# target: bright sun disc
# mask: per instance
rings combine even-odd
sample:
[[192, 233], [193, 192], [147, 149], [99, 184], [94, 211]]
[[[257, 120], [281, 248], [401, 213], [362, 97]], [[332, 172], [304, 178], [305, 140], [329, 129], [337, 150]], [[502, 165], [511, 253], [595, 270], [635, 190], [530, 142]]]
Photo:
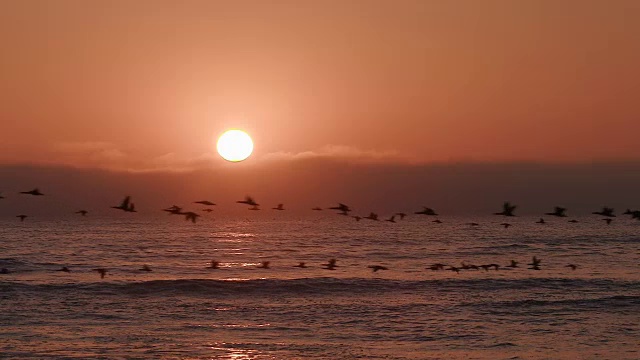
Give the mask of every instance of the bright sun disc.
[[251, 138], [246, 132], [239, 130], [228, 130], [218, 139], [217, 146], [217, 150], [221, 157], [228, 161], [235, 162], [243, 161], [250, 156], [253, 150], [253, 143]]

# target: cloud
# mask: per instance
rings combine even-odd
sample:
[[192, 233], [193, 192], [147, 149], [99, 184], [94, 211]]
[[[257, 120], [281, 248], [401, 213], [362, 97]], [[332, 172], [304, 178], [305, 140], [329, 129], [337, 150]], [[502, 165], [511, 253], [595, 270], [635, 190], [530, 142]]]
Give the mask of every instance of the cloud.
[[354, 161], [368, 163], [380, 163], [399, 162], [406, 163], [411, 162], [410, 158], [403, 156], [398, 152], [393, 150], [384, 151], [372, 150], [364, 150], [354, 147], [342, 145], [327, 145], [317, 150], [300, 152], [296, 153], [290, 152], [275, 152], [264, 155], [262, 159], [266, 161], [277, 161], [315, 159], [335, 159], [349, 161]]

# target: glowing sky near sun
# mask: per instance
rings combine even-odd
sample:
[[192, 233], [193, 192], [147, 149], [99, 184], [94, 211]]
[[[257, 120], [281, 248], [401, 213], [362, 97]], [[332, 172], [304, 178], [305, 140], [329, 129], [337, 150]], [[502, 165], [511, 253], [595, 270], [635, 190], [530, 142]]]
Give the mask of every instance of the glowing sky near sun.
[[61, 1], [4, 1], [0, 6], [0, 86], [2, 129], [0, 133], [0, 163], [48, 162], [90, 166], [151, 167], [193, 161], [212, 153], [212, 139], [226, 129], [239, 128], [248, 131], [259, 146], [258, 159], [271, 154], [297, 154], [342, 149], [351, 154], [388, 154], [418, 162], [532, 160], [548, 162], [640, 158], [637, 95], [640, 91], [640, 3], [636, 1], [319, 1], [228, 1]]

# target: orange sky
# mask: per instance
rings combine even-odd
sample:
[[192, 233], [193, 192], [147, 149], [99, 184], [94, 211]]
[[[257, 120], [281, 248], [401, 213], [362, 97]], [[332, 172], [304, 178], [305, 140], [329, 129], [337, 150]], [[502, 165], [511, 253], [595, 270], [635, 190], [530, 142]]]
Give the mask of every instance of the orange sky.
[[214, 138], [230, 126], [248, 130], [257, 144], [253, 160], [321, 155], [416, 162], [538, 160], [543, 162], [640, 159], [640, 104], [640, 1], [225, 1], [0, 1], [0, 120], [0, 163], [54, 163], [113, 168], [179, 168], [220, 162], [214, 152]]

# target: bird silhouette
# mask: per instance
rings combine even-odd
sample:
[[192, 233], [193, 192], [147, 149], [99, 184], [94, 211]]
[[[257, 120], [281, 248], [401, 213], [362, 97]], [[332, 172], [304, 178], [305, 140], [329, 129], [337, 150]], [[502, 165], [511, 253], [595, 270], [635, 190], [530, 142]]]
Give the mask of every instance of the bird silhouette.
[[536, 270], [540, 270], [540, 263], [543, 261], [534, 256], [532, 258], [532, 262], [526, 265], [532, 266], [528, 269]]
[[570, 223], [577, 223], [580, 221], [573, 219], [568, 221]]
[[513, 268], [517, 268], [518, 266], [518, 262], [514, 260], [511, 260], [511, 263], [505, 267]]
[[440, 224], [443, 222], [441, 220], [437, 219], [436, 219], [431, 222], [435, 223]]
[[236, 201], [236, 203], [244, 204], [249, 205], [254, 207], [258, 207], [259, 205], [259, 204], [255, 202], [255, 201], [252, 197], [247, 195], [244, 200]]
[[397, 222], [395, 220], [395, 215], [391, 216], [389, 219], [385, 219], [386, 222], [390, 222], [393, 223]]
[[314, 207], [313, 209], [312, 207], [312, 210], [317, 211], [322, 211], [322, 208], [318, 207]]
[[35, 189], [28, 191], [23, 191], [18, 193], [23, 194], [24, 194], [36, 196], [43, 196], [44, 194], [40, 192], [38, 188], [35, 188]]
[[536, 222], [536, 223], [541, 224], [546, 224], [545, 220], [542, 218], [541, 218], [537, 221]]
[[275, 207], [271, 209], [276, 210], [280, 211], [285, 210], [283, 206], [283, 204], [279, 204]]
[[471, 223], [467, 223], [467, 225], [472, 226], [479, 226], [479, 223], [473, 222], [469, 222]]
[[371, 268], [373, 272], [376, 272], [380, 270], [388, 270], [388, 268], [384, 266], [378, 265], [369, 265], [368, 268]]
[[185, 215], [185, 220], [188, 221], [192, 221], [192, 223], [196, 223], [197, 218], [201, 216], [199, 215], [194, 212], [186, 212], [181, 215]]
[[592, 214], [599, 215], [607, 217], [615, 217], [617, 216], [613, 214], [614, 210], [613, 208], [605, 207], [603, 207], [602, 210], [594, 212], [592, 212]]
[[108, 270], [103, 268], [97, 268], [92, 270], [95, 271], [99, 273], [102, 280], [107, 274]]
[[343, 213], [347, 213], [353, 210], [349, 207], [349, 206], [342, 203], [339, 203], [338, 206], [328, 208], [328, 209], [333, 210], [338, 210]]
[[26, 215], [18, 215], [15, 217], [20, 218], [20, 221], [23, 222], [25, 218], [29, 217]]
[[573, 270], [577, 270], [575, 269], [579, 266], [573, 264], [569, 264], [564, 267], [567, 267], [572, 269]]
[[201, 201], [196, 201], [193, 203], [200, 204], [208, 206], [212, 206], [216, 205], [216, 204], [210, 201], [206, 200], [199, 200]]
[[182, 207], [180, 207], [176, 205], [172, 205], [171, 207], [164, 209], [161, 210], [169, 213], [169, 215], [181, 215], [185, 214], [182, 211]]
[[65, 266], [61, 268], [56, 270], [56, 271], [61, 272], [66, 272], [68, 273], [72, 271], [67, 267]]
[[445, 264], [437, 263], [432, 265], [431, 266], [427, 268], [434, 271], [440, 270], [444, 270], [444, 267], [448, 265]]
[[555, 206], [554, 208], [554, 212], [546, 213], [544, 214], [547, 215], [559, 217], [566, 217], [567, 215], [565, 214], [566, 210], [566, 208]]
[[329, 263], [323, 264], [322, 263], [323, 269], [331, 270], [335, 270], [336, 266], [337, 268], [336, 262], [337, 264], [337, 260], [332, 258], [327, 262]]
[[204, 212], [208, 212], [209, 213], [213, 211], [213, 209], [207, 208], [201, 210]]
[[139, 271], [152, 272], [152, 270], [149, 266], [145, 264], [145, 265], [142, 266], [139, 270]]
[[119, 206], [112, 206], [111, 208], [122, 210], [126, 212], [136, 212], [135, 209], [134, 204], [130, 202], [131, 198], [130, 196], [126, 196]]
[[517, 207], [518, 206], [512, 205], [508, 202], [504, 202], [502, 212], [498, 212], [493, 214], [495, 215], [510, 216], [515, 216], [514, 213], [514, 212]]
[[212, 260], [209, 267], [207, 268], [212, 269], [219, 269], [219, 267], [220, 263], [218, 261]]
[[88, 213], [88, 211], [84, 210], [80, 210], [76, 212], [75, 213], [75, 214], [79, 214], [83, 216], [86, 216]]
[[405, 213], [400, 212], [395, 214], [396, 216], [397, 214], [400, 218], [400, 220], [402, 220], [408, 215]]
[[413, 213], [416, 214], [420, 214], [430, 216], [436, 216], [438, 215], [433, 209], [423, 206], [423, 210], [415, 212]]
[[613, 220], [614, 219], [609, 218], [608, 218], [601, 219], [607, 223], [607, 225], [610, 225]]
[[360, 221], [362, 218], [359, 216], [352, 216], [356, 221]]
[[375, 221], [379, 221], [378, 216], [376, 213], [371, 212], [368, 216], [363, 217], [363, 219], [367, 219]]

